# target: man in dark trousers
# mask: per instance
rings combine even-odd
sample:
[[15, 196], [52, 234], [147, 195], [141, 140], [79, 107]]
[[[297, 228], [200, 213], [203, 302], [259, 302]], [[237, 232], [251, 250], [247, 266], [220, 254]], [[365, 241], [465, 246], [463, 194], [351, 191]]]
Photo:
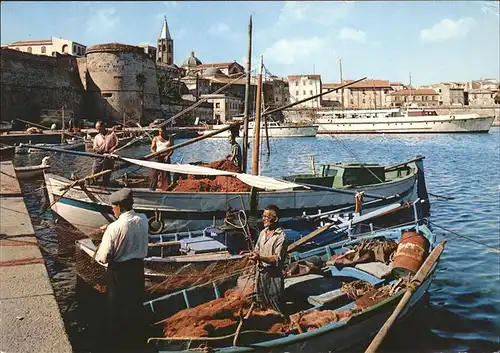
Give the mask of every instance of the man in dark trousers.
[[242, 171], [242, 155], [241, 148], [237, 142], [236, 141], [235, 137], [232, 133], [228, 138], [228, 140], [231, 145], [231, 154], [227, 158], [233, 162], [238, 169], [238, 173]]
[[283, 305], [284, 281], [283, 268], [285, 259], [287, 255], [287, 247], [286, 234], [279, 226], [279, 208], [274, 205], [270, 205], [265, 208], [262, 218], [264, 227], [259, 236], [253, 252], [250, 253], [249, 258], [257, 263], [256, 278], [256, 286], [257, 302], [262, 306], [266, 308], [273, 309], [287, 319], [289, 317], [284, 314]]
[[122, 189], [110, 195], [109, 200], [117, 220], [108, 225], [104, 232], [103, 237], [95, 256], [97, 261], [108, 265], [106, 275], [106, 286], [108, 330], [107, 336], [108, 342], [107, 351], [136, 352], [144, 343], [143, 295], [145, 287], [144, 268], [143, 259], [147, 256], [148, 242], [148, 222], [145, 215], [136, 213], [132, 208], [133, 204], [133, 197], [131, 189]]

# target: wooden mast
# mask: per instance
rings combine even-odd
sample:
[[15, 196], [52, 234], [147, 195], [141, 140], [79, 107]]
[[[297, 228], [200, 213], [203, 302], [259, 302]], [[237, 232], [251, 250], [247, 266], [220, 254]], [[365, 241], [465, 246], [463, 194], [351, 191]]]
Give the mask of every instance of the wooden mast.
[[254, 130], [253, 154], [252, 163], [252, 175], [259, 175], [259, 164], [260, 142], [260, 130], [261, 108], [261, 98], [262, 76], [263, 61], [263, 57], [261, 54], [260, 59], [259, 72], [256, 93], [256, 100]]
[[243, 138], [242, 161], [242, 172], [245, 173], [247, 172], [248, 141], [248, 115], [249, 101], [250, 91], [251, 69], [251, 64], [252, 42], [252, 16], [251, 14], [249, 19], [248, 34], [248, 43], [247, 66], [247, 72], [245, 90], [244, 113]]

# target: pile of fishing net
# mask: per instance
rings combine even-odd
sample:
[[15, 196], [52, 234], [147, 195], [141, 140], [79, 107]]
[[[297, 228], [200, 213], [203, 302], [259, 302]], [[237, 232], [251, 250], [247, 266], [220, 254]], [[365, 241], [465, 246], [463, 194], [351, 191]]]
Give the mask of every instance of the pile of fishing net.
[[[250, 186], [249, 186], [233, 176], [210, 176], [188, 175], [186, 176], [182, 176], [173, 186], [169, 188], [169, 191], [196, 192], [196, 191], [209, 192], [246, 192], [250, 191]], [[208, 163], [200, 163], [196, 165], [204, 167], [231, 172], [237, 172], [238, 170], [234, 163], [226, 159], [221, 160]]]
[[[252, 300], [249, 295], [252, 291], [250, 288], [246, 290], [234, 289], [227, 290], [223, 297], [200, 305], [194, 308], [182, 310], [164, 321], [164, 337], [219, 337], [235, 333], [241, 317], [246, 316], [252, 304]], [[351, 311], [315, 310], [305, 313], [296, 313], [290, 316], [290, 321], [288, 322], [276, 312], [270, 309], [263, 309], [256, 306], [244, 323], [244, 330], [257, 330], [277, 334], [285, 334], [296, 333], [300, 327], [300, 331], [310, 331], [326, 325], [332, 322], [344, 320], [351, 316]]]

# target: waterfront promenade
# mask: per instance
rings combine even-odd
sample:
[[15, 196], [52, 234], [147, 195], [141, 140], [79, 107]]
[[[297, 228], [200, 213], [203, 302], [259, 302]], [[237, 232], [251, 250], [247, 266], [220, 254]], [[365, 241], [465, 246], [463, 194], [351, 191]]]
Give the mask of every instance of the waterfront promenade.
[[48, 352], [73, 352], [70, 344], [41, 252], [39, 248], [32, 223], [11, 161], [2, 161], [0, 165], [0, 337], [0, 351], [9, 353]]

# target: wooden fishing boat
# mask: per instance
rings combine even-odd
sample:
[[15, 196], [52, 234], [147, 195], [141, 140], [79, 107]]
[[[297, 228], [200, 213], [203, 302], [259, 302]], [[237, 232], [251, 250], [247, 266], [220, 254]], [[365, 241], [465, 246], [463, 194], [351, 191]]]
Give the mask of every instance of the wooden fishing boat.
[[47, 163], [51, 157], [47, 156], [42, 159], [42, 161], [40, 165], [32, 166], [16, 167], [14, 168], [17, 176], [19, 180], [31, 179], [38, 178], [43, 176], [44, 171], [48, 170], [51, 166]]
[[[50, 147], [57, 148], [62, 150], [81, 151], [85, 151], [85, 142], [73, 142], [71, 143], [49, 144], [35, 144], [34, 146], [46, 147]], [[26, 147], [21, 144], [21, 145], [15, 147], [15, 154], [31, 154], [50, 153], [45, 150], [36, 148], [31, 148]]]
[[[353, 185], [353, 181], [346, 179], [344, 184], [334, 183], [332, 175], [319, 179], [309, 178], [296, 180], [308, 182], [305, 189], [292, 188], [276, 191], [258, 191], [257, 210], [261, 213], [266, 205], [275, 204], [280, 208], [280, 214], [283, 221], [300, 216], [305, 212], [309, 214], [325, 211], [330, 211], [354, 204], [354, 196], [357, 190], [365, 192], [365, 202], [398, 194], [403, 201], [414, 201], [417, 197], [427, 199], [423, 169], [423, 156], [395, 166], [381, 166], [384, 183], [372, 178], [370, 182]], [[162, 221], [162, 227], [157, 233], [178, 231], [189, 229], [202, 229], [211, 225], [214, 218], [221, 219], [225, 217], [227, 209], [239, 209], [239, 200], [248, 205], [250, 198], [250, 192], [201, 192], [151, 191], [144, 187], [133, 187], [134, 195], [134, 208], [137, 212], [144, 213], [149, 217], [155, 217]], [[89, 234], [102, 225], [109, 222], [112, 212], [108, 199], [110, 194], [118, 189], [118, 185], [110, 187], [88, 186], [83, 188], [78, 186], [66, 191], [73, 181], [56, 174], [45, 173], [45, 180], [48, 197], [52, 205], [52, 211], [85, 234]], [[357, 174], [370, 174], [363, 166], [358, 166]], [[359, 180], [367, 180], [370, 178], [357, 175]], [[183, 166], [175, 165], [177, 171]], [[337, 166], [338, 170], [345, 167]]]
[[13, 146], [6, 145], [2, 144], [0, 144], [0, 160], [10, 160], [14, 157], [15, 151], [15, 147]]
[[[438, 246], [437, 252], [432, 251], [430, 270], [398, 317], [400, 323], [411, 314], [424, 297], [436, 270], [442, 246], [437, 244], [435, 235], [425, 224], [417, 223], [386, 230], [374, 232], [309, 251], [298, 256], [290, 254], [292, 260], [317, 257], [328, 264], [318, 273], [311, 273], [285, 278], [286, 311], [290, 314], [291, 321], [288, 325], [268, 311], [250, 315], [248, 308], [251, 300], [245, 299], [252, 291], [251, 275], [229, 275], [223, 280], [216, 280], [204, 285], [196, 286], [145, 302], [144, 307], [150, 321], [161, 331], [167, 332], [147, 340], [159, 352], [187, 352], [192, 348], [204, 346], [212, 352], [238, 352], [271, 351], [302, 352], [306, 351], [323, 352], [351, 351], [375, 335], [390, 315], [403, 295], [409, 283], [405, 280], [421, 267], [428, 252], [424, 248], [417, 266], [408, 266], [396, 258], [403, 256], [409, 235], [427, 243], [429, 252]], [[394, 258], [389, 265], [368, 258], [367, 263], [343, 262], [348, 256], [348, 250], [360, 251], [359, 247], [369, 241], [390, 243], [393, 250], [397, 248]], [[202, 322], [197, 321], [197, 313], [203, 314], [208, 306], [221, 307], [216, 321], [205, 315]], [[237, 303], [236, 309], [223, 311], [225, 303]], [[242, 314], [247, 314], [239, 323], [237, 311], [240, 307], [244, 310]], [[384, 274], [375, 269], [382, 265], [388, 269]], [[192, 331], [204, 334], [185, 334]]]
[[[209, 227], [202, 230], [149, 235], [148, 257], [144, 260], [147, 292], [157, 295], [199, 283], [207, 282], [222, 271], [227, 272], [228, 269], [239, 270], [247, 267], [249, 263], [243, 258], [241, 254], [252, 249], [252, 245], [255, 239], [248, 239], [250, 231], [242, 231], [246, 224], [227, 226], [233, 222], [225, 222], [225, 227]], [[382, 224], [387, 215], [397, 212], [403, 212], [409, 209], [414, 217], [418, 216], [413, 210], [418, 202], [411, 204], [397, 202], [365, 214], [343, 212], [323, 214], [312, 218], [317, 222], [309, 225], [308, 231], [297, 232], [291, 229], [284, 229], [289, 243], [293, 243], [295, 248], [300, 246], [302, 252], [317, 248], [319, 245], [330, 244], [340, 239], [352, 236]], [[106, 266], [93, 260], [97, 246], [90, 238], [76, 241], [75, 255], [77, 275], [87, 283], [99, 291], [103, 291], [105, 282], [104, 278]], [[415, 218], [411, 217], [403, 220], [412, 220]], [[310, 237], [314, 232], [318, 235]]]

